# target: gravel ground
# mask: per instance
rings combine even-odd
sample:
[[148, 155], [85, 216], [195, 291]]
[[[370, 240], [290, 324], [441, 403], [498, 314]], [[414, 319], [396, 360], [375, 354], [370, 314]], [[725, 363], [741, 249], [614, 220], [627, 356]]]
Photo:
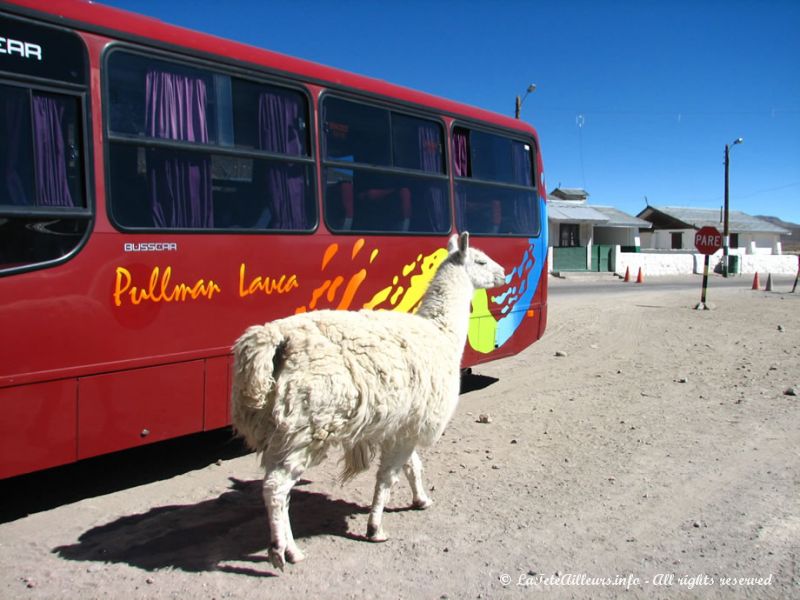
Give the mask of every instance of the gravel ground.
[[800, 294], [751, 291], [748, 286], [713, 290], [714, 311], [693, 311], [699, 292], [630, 285], [628, 291], [612, 294], [552, 294], [546, 337], [520, 355], [482, 366], [467, 380], [456, 417], [437, 445], [421, 452], [434, 505], [426, 511], [407, 510], [412, 498], [404, 480], [395, 490], [384, 522], [390, 541], [377, 545], [364, 540], [374, 473], [363, 475], [344, 487], [337, 484], [338, 464], [334, 458], [309, 472], [292, 493], [292, 518], [295, 535], [308, 560], [276, 573], [266, 558], [267, 535], [257, 460], [223, 431], [2, 482], [0, 537], [0, 597], [11, 599], [68, 598], [526, 598], [545, 593], [551, 598], [800, 598], [800, 371]]

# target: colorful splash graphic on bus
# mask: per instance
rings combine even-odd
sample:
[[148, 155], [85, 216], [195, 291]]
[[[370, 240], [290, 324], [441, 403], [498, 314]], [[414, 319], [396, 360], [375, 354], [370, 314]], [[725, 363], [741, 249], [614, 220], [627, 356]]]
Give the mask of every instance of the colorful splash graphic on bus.
[[[366, 249], [365, 239], [356, 239], [350, 249], [331, 242], [323, 254], [320, 271], [328, 277], [311, 292], [308, 302], [296, 308], [296, 313], [327, 308], [342, 310], [361, 308], [407, 312], [415, 311], [438, 267], [448, 254], [446, 249], [440, 248], [429, 254], [419, 254], [391, 277], [390, 281], [361, 306], [353, 306], [353, 300], [359, 288], [368, 278], [370, 268], [380, 253], [379, 249]], [[487, 354], [502, 346], [510, 339], [530, 312], [530, 307], [539, 284], [546, 258], [544, 254], [546, 246], [538, 239], [528, 239], [528, 245], [520, 259], [507, 275], [506, 284], [499, 294], [491, 294], [492, 290], [477, 290], [472, 300], [472, 312], [468, 337], [469, 344], [475, 351]], [[492, 307], [499, 310], [499, 317], [494, 316]], [[348, 277], [341, 273], [354, 273]]]
[[[428, 255], [418, 254], [415, 259], [401, 268], [400, 272], [393, 275], [390, 281], [361, 306], [353, 306], [353, 300], [357, 291], [367, 278], [371, 267], [380, 253], [379, 249], [365, 249], [365, 240], [361, 238], [355, 240], [351, 248], [343, 247], [337, 242], [331, 243], [324, 251], [320, 269], [325, 278], [321, 284], [311, 292], [311, 296], [306, 304], [296, 307], [295, 314], [311, 310], [326, 309], [344, 310], [360, 308], [413, 312], [421, 299], [439, 265], [447, 256], [446, 249], [438, 249]], [[353, 272], [348, 278], [341, 274]]]
[[[505, 344], [513, 335], [521, 324], [524, 318], [529, 315], [531, 303], [536, 292], [545, 262], [544, 248], [532, 238], [518, 265], [507, 275], [505, 291], [497, 295], [490, 295], [490, 290], [476, 290], [472, 303], [473, 309], [468, 338], [470, 346], [475, 350], [482, 353], [489, 353]], [[498, 320], [492, 315], [490, 304], [500, 307], [500, 316]]]

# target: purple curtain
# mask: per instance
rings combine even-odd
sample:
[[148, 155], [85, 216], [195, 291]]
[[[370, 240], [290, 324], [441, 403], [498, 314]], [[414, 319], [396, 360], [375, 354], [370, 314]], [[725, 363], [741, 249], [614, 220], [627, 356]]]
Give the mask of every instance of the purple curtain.
[[[212, 183], [211, 166], [209, 157], [191, 152], [155, 149], [150, 152], [148, 176], [153, 223], [156, 227], [175, 228], [213, 228]], [[146, 131], [149, 136], [162, 139], [205, 143], [209, 141], [207, 122], [207, 84], [202, 78], [179, 74], [152, 70], [146, 74]]]
[[[258, 136], [259, 149], [275, 153], [302, 157], [305, 153], [304, 134], [298, 127], [304, 115], [304, 104], [301, 96], [295, 93], [273, 90], [259, 95]], [[305, 166], [277, 161], [269, 161], [266, 171], [266, 185], [271, 203], [269, 207], [271, 213], [270, 228], [283, 229], [308, 229], [308, 223], [306, 211]]]
[[[453, 144], [454, 172], [456, 177], [468, 177], [468, 130], [458, 129], [453, 130]], [[459, 231], [464, 231], [466, 228], [465, 216], [466, 218], [466, 203], [467, 191], [462, 186], [464, 185], [457, 182], [455, 188], [456, 211], [457, 221], [456, 225]]]
[[2, 188], [0, 188], [0, 204], [20, 206], [32, 204], [33, 195], [30, 185], [31, 177], [22, 178], [21, 171], [24, 164], [33, 162], [30, 157], [30, 144], [28, 140], [23, 141], [23, 134], [28, 126], [29, 97], [27, 93], [20, 89], [2, 86], [0, 90], [0, 125], [3, 141], [0, 147], [0, 176], [2, 176]]
[[[442, 173], [442, 154], [441, 131], [436, 125], [422, 124], [418, 128], [418, 136], [422, 170], [426, 172], [437, 173]], [[444, 190], [432, 181], [429, 188], [429, 195], [428, 214], [431, 231], [439, 232], [447, 230], [447, 220]]]
[[32, 99], [36, 193], [36, 206], [47, 206], [75, 207], [69, 187], [66, 168], [67, 163], [66, 144], [64, 139], [63, 124], [66, 107], [66, 99], [34, 95]]
[[468, 177], [468, 133], [466, 130], [456, 129], [453, 133], [453, 152], [456, 177]]
[[146, 130], [148, 135], [156, 138], [205, 143], [209, 142], [207, 123], [207, 84], [202, 78], [174, 73], [150, 70], [146, 76]]

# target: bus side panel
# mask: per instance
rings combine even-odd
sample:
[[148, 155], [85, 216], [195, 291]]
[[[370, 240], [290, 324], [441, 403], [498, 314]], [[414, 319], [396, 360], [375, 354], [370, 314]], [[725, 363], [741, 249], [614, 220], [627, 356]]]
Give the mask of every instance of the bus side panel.
[[206, 362], [205, 383], [204, 430], [208, 431], [226, 426], [230, 423], [229, 410], [229, 400], [230, 386], [229, 373], [231, 360], [229, 356], [208, 359]]
[[204, 360], [195, 361], [80, 378], [78, 430], [78, 458], [80, 459], [164, 440], [182, 435], [201, 431], [203, 427]]
[[469, 242], [484, 251], [506, 268], [507, 281], [504, 286], [484, 291], [478, 289], [473, 297], [468, 339], [462, 366], [467, 367], [518, 354], [542, 336], [546, 322], [547, 274], [546, 247], [542, 238], [519, 240], [494, 238], [490, 239], [474, 236]]
[[73, 379], [0, 389], [0, 410], [3, 416], [0, 422], [0, 479], [71, 462], [76, 459], [77, 383]]
[[[541, 335], [542, 312], [537, 305], [535, 308], [525, 311], [525, 315], [522, 319], [522, 324], [508, 341], [500, 347], [496, 347], [491, 353], [486, 353], [487, 350], [477, 351], [467, 342], [462, 363], [462, 367], [472, 366], [516, 355], [535, 342]], [[496, 322], [493, 317], [473, 317], [471, 323], [471, 330], [492, 331]]]

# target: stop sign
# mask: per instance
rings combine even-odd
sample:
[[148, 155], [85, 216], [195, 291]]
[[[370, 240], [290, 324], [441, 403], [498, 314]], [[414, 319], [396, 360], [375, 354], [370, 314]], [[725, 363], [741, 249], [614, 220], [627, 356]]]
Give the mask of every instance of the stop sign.
[[711, 255], [718, 251], [722, 246], [722, 235], [715, 227], [709, 226], [704, 226], [695, 233], [695, 245], [698, 251], [705, 255]]

